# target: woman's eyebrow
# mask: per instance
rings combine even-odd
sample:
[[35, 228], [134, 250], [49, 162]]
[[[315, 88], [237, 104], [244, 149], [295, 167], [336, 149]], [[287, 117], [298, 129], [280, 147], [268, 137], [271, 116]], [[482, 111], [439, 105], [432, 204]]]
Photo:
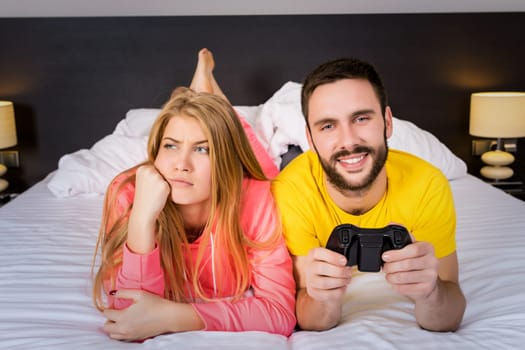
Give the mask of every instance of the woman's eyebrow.
[[[175, 143], [179, 144], [183, 142], [179, 140], [178, 140], [168, 136], [169, 137], [165, 137], [162, 139], [163, 141], [166, 140]], [[202, 140], [199, 140], [192, 143], [194, 145], [202, 144], [204, 143], [208, 143], [208, 140], [206, 139]]]

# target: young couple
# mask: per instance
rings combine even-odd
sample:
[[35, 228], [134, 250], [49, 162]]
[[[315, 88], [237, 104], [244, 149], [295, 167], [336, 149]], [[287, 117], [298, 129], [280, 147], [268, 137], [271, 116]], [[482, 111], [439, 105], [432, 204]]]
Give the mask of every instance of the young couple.
[[386, 140], [392, 133], [392, 115], [380, 77], [371, 65], [355, 59], [341, 59], [322, 64], [306, 78], [302, 92], [302, 108], [307, 124], [307, 135], [312, 150], [300, 155], [280, 173], [245, 120], [237, 115], [213, 77], [214, 60], [211, 51], [202, 48], [190, 88], [176, 88], [153, 125], [149, 136], [147, 161], [118, 175], [111, 183], [106, 194], [102, 224], [95, 254], [100, 254], [100, 266], [94, 280], [94, 302], [107, 319], [103, 329], [113, 339], [140, 340], [166, 333], [196, 330], [239, 331], [257, 330], [289, 336], [297, 324], [301, 329], [322, 330], [336, 326], [340, 320], [343, 297], [353, 274], [344, 256], [324, 248], [334, 226], [344, 222], [364, 227], [381, 227], [391, 223], [401, 224], [411, 232], [413, 243], [400, 250], [392, 250], [383, 254], [385, 278], [395, 290], [413, 299], [417, 323], [427, 330], [448, 331], [459, 328], [465, 307], [465, 299], [458, 284], [458, 266], [455, 248], [455, 211], [447, 179], [435, 168], [412, 155], [387, 149]]

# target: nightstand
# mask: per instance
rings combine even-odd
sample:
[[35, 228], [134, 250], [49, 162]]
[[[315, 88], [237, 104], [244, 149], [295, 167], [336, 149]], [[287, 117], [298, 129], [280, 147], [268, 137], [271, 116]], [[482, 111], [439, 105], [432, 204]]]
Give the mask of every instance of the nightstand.
[[5, 204], [12, 200], [13, 199], [18, 195], [18, 193], [14, 193], [7, 191], [3, 191], [5, 192], [0, 192], [0, 208]]
[[491, 181], [486, 182], [521, 200], [525, 200], [525, 186], [523, 182], [519, 179], [513, 177], [513, 178], [507, 180]]
[[28, 187], [25, 182], [21, 180], [22, 176], [21, 177], [22, 169], [20, 168], [10, 168], [2, 177], [8, 181], [8, 186], [2, 191], [0, 191], [0, 207], [4, 205], [15, 198], [20, 194], [25, 191]]

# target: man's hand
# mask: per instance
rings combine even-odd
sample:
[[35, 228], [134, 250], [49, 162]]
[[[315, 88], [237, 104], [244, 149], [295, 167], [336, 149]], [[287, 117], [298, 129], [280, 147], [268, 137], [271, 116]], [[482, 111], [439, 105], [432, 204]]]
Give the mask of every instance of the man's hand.
[[321, 302], [332, 302], [338, 300], [342, 300], [347, 287], [351, 280], [351, 268], [346, 265], [347, 259], [342, 255], [329, 250], [325, 248], [314, 248], [309, 253], [304, 263], [305, 281], [305, 285], [308, 295], [314, 299]]
[[390, 250], [384, 253], [382, 257], [385, 262], [383, 268], [387, 280], [396, 291], [413, 299], [415, 303], [416, 320], [422, 328], [433, 331], [456, 331], [460, 325], [466, 305], [466, 301], [459, 285], [457, 254], [455, 252], [439, 259], [435, 258], [433, 246], [426, 242], [416, 242], [398, 250]]
[[296, 311], [299, 326], [303, 329], [308, 330], [323, 330], [331, 328], [337, 325], [341, 317], [342, 304], [347, 287], [351, 280], [351, 267], [346, 266], [347, 259], [342, 255], [324, 248], [315, 248], [311, 250], [307, 256], [294, 256], [294, 265], [298, 289]]
[[428, 298], [436, 288], [438, 281], [438, 274], [439, 260], [435, 257], [433, 246], [427, 242], [416, 242], [398, 250], [390, 250], [381, 255], [384, 261], [383, 270], [386, 276], [386, 280], [391, 284], [394, 290], [415, 300]]

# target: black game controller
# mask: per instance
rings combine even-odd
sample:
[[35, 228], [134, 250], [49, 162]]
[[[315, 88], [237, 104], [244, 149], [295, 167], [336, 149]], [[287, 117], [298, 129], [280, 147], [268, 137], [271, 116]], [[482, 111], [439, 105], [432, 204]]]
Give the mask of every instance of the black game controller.
[[383, 263], [381, 257], [382, 253], [388, 250], [395, 249], [400, 249], [411, 243], [411, 238], [408, 232], [403, 226], [395, 225], [391, 225], [381, 228], [362, 228], [349, 224], [342, 224], [335, 227], [330, 236], [327, 243], [326, 248], [339, 253], [347, 257], [347, 266], [358, 265], [358, 270], [364, 272], [379, 272]]

